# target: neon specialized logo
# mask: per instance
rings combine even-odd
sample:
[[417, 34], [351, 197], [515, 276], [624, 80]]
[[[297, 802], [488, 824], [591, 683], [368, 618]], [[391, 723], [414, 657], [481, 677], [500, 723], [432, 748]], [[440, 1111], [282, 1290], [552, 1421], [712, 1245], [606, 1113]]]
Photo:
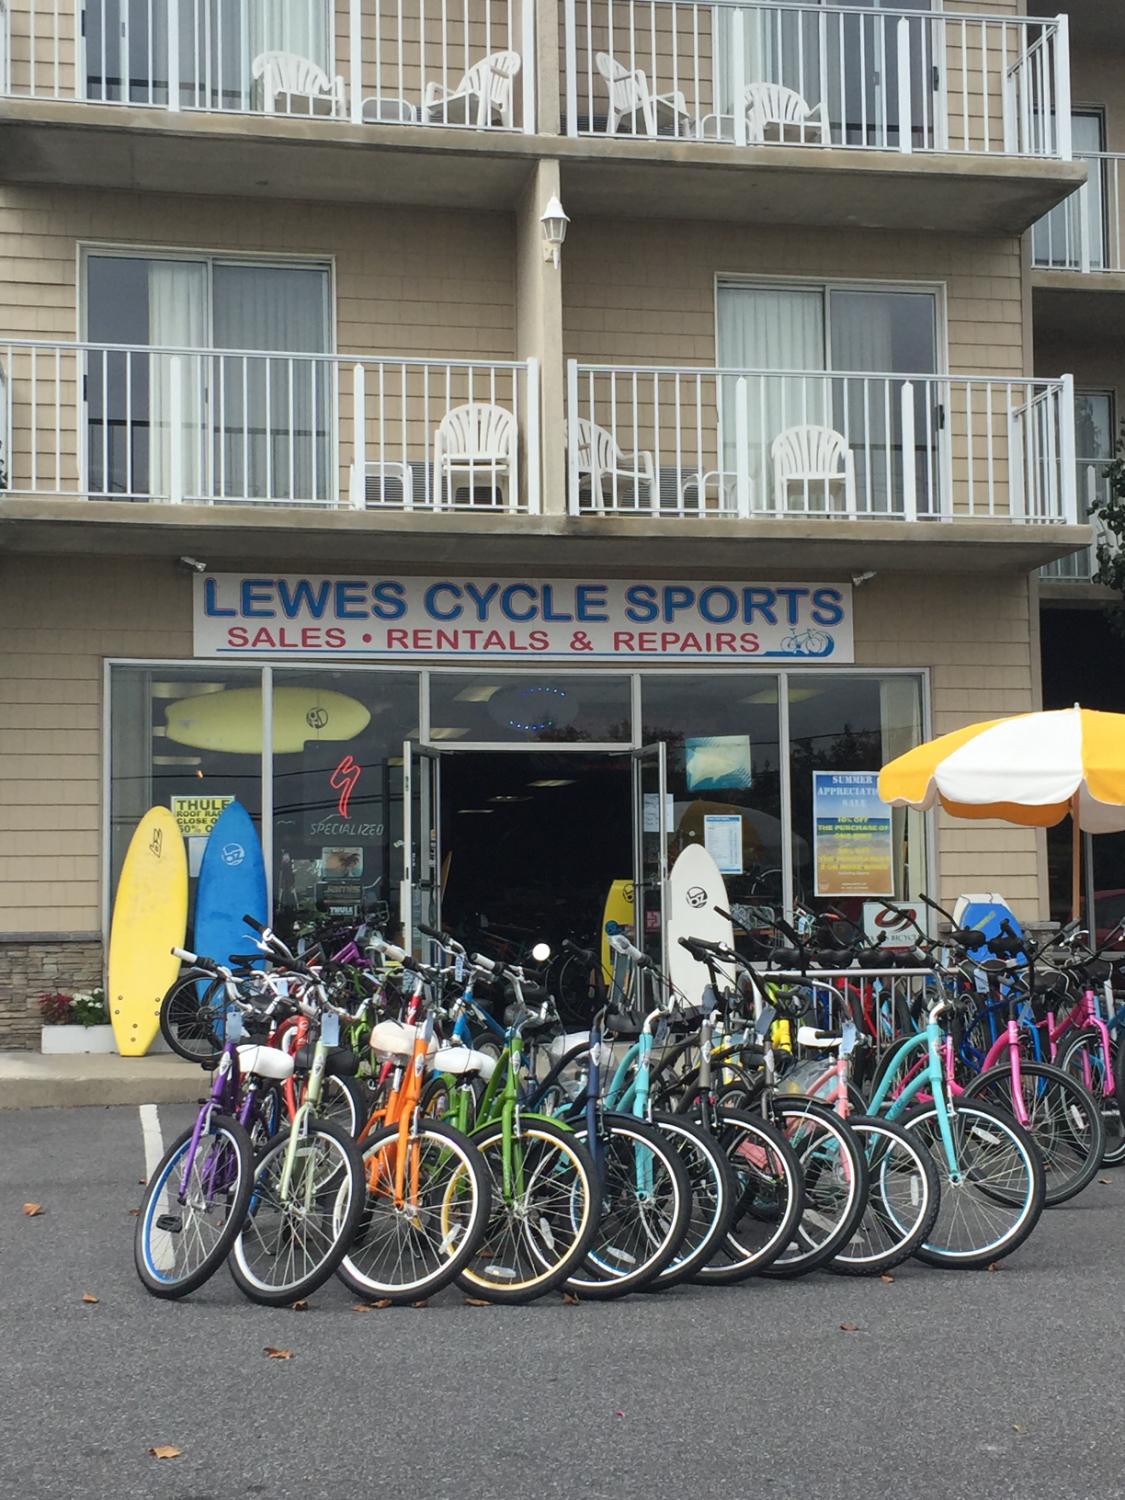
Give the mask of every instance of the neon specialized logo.
[[221, 851], [221, 858], [224, 864], [230, 867], [236, 867], [242, 864], [245, 858], [245, 848], [240, 844], [233, 842], [225, 845]]
[[339, 792], [338, 813], [343, 818], [348, 817], [350, 798], [361, 776], [362, 769], [349, 753], [338, 764], [329, 776], [329, 786]]

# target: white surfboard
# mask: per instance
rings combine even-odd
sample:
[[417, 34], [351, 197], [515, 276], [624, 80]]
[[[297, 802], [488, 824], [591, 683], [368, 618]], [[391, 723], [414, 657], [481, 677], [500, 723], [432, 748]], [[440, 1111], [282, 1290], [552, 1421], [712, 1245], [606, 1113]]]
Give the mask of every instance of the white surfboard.
[[669, 972], [673, 983], [691, 1005], [702, 1006], [709, 979], [707, 967], [693, 958], [679, 943], [680, 937], [701, 938], [733, 946], [732, 923], [719, 915], [715, 908], [729, 909], [725, 883], [714, 859], [702, 844], [692, 844], [685, 848], [676, 860], [670, 873], [668, 904], [668, 956]]

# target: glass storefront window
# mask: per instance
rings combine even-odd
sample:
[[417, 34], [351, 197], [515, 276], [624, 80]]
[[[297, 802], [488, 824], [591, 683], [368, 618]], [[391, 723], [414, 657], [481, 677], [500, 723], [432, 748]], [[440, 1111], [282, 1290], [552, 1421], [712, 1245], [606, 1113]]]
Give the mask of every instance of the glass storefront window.
[[275, 912], [279, 923], [325, 916], [370, 916], [383, 931], [395, 930], [399, 916], [399, 891], [403, 873], [403, 741], [419, 734], [419, 686], [417, 673], [401, 672], [308, 670], [279, 667], [273, 671], [273, 883]]
[[[724, 872], [729, 898], [735, 904], [777, 904], [781, 902], [784, 829], [781, 820], [777, 677], [761, 674], [728, 673], [701, 675], [645, 675], [642, 680], [643, 743], [667, 743], [667, 793], [670, 803], [669, 866], [689, 843], [700, 842], [718, 849], [717, 832], [726, 829], [727, 855]], [[730, 848], [729, 826], [716, 820], [739, 816], [741, 850]]]
[[[789, 678], [790, 769], [793, 828], [794, 895], [799, 903], [818, 909], [831, 907], [860, 923], [864, 899], [891, 896], [899, 900], [914, 900], [927, 885], [924, 815], [902, 809], [890, 811], [889, 841], [882, 827], [869, 840], [833, 825], [832, 789], [865, 800], [872, 813], [881, 816], [871, 799], [872, 780], [853, 773], [877, 773], [884, 764], [922, 742], [921, 679], [911, 675], [884, 676], [801, 674]], [[836, 773], [825, 792], [817, 799], [814, 783], [815, 773]], [[865, 804], [855, 799], [839, 808], [843, 813]]]
[[111, 681], [111, 747], [110, 850], [112, 883], [114, 888], [137, 822], [154, 804], [174, 809], [187, 840], [192, 896], [207, 833], [226, 799], [237, 798], [260, 826], [261, 812], [261, 675], [258, 669], [233, 669], [212, 665], [173, 665], [115, 667]]
[[630, 676], [607, 676], [596, 672], [562, 675], [547, 667], [537, 673], [433, 673], [430, 677], [430, 737], [436, 744], [461, 742], [479, 744], [629, 743], [631, 736]]

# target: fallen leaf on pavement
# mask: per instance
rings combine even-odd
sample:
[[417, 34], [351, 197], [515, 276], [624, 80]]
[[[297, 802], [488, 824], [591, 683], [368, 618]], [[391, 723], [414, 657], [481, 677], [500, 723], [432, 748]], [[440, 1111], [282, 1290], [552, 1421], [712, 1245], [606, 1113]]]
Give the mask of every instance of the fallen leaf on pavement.
[[427, 1299], [420, 1299], [412, 1303], [411, 1306], [416, 1309], [423, 1309], [428, 1308], [429, 1304]]
[[624, 1417], [625, 1413], [621, 1409], [614, 1412], [615, 1416], [620, 1418]]
[[300, 1299], [289, 1305], [291, 1310], [300, 1312], [309, 1310], [309, 1302], [304, 1299]]
[[580, 1298], [568, 1292], [564, 1292], [562, 1296], [563, 1305], [574, 1306], [580, 1305]]
[[45, 1211], [41, 1204], [33, 1202], [23, 1203], [22, 1211], [25, 1216], [32, 1217], [42, 1215]]
[[88, 1292], [84, 1292], [81, 1301], [85, 1304], [91, 1305], [98, 1304], [100, 1300], [97, 1296]]
[[998, 1262], [992, 1262], [987, 1265], [986, 1270], [990, 1273], [994, 1273], [999, 1272], [1001, 1268]]
[[880, 1281], [886, 1284], [893, 1284], [895, 1280], [895, 1277], [888, 1273], [880, 1275]]
[[266, 1357], [275, 1360], [291, 1360], [294, 1356], [294, 1351], [290, 1349], [285, 1349], [272, 1346], [265, 1346], [263, 1351]]
[[492, 1305], [485, 1299], [468, 1297], [463, 1298], [465, 1305], [476, 1307], [483, 1307]]
[[376, 1309], [385, 1309], [393, 1306], [392, 1299], [377, 1299], [373, 1305]]
[[1022, 1433], [1026, 1430], [1025, 1427], [1019, 1424], [1013, 1424], [1013, 1431], [1017, 1433]]
[[352, 1305], [351, 1311], [364, 1312], [374, 1310], [374, 1304], [367, 1302], [361, 1302]]
[[859, 1331], [859, 1326], [851, 1322], [844, 1322], [839, 1325], [841, 1331], [850, 1332]]
[[141, 1209], [136, 1207], [128, 1209], [128, 1216], [140, 1216]]
[[1100, 1185], [1110, 1185], [1110, 1179], [1102, 1178], [1098, 1179]]
[[162, 1444], [150, 1447], [147, 1451], [150, 1455], [157, 1459], [173, 1459], [181, 1456], [182, 1450], [173, 1445], [167, 1444]]

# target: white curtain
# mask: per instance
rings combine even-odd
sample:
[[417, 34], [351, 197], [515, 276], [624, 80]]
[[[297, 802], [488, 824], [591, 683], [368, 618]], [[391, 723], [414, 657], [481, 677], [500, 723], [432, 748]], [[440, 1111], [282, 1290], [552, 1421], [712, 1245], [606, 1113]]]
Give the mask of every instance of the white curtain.
[[328, 363], [301, 357], [328, 352], [328, 273], [321, 269], [214, 265], [213, 319], [215, 348], [239, 351], [279, 351], [274, 358], [245, 352], [221, 357], [221, 388], [216, 397], [219, 426], [219, 489], [231, 498], [282, 500], [328, 500], [331, 484], [332, 383]]
[[[156, 352], [162, 349], [181, 350], [205, 347], [207, 340], [207, 287], [205, 264], [155, 259], [148, 263], [149, 342], [154, 352], [149, 355], [149, 491], [158, 498], [199, 496], [204, 482], [204, 357]], [[178, 473], [173, 473], [173, 463], [178, 459]]]
[[771, 446], [775, 437], [792, 425], [823, 423], [826, 408], [828, 383], [816, 374], [825, 370], [824, 296], [822, 291], [728, 285], [719, 287], [717, 343], [719, 366], [725, 370], [804, 372], [800, 374], [723, 375], [721, 379], [720, 412], [722, 467], [736, 473], [743, 464], [750, 470], [754, 510], [773, 510]]
[[[922, 708], [918, 679], [906, 675], [880, 679], [881, 756], [884, 764], [922, 743]], [[920, 891], [926, 887], [924, 823], [924, 814], [913, 810], [895, 808], [892, 813], [893, 862], [895, 893], [900, 900], [916, 900]]]

